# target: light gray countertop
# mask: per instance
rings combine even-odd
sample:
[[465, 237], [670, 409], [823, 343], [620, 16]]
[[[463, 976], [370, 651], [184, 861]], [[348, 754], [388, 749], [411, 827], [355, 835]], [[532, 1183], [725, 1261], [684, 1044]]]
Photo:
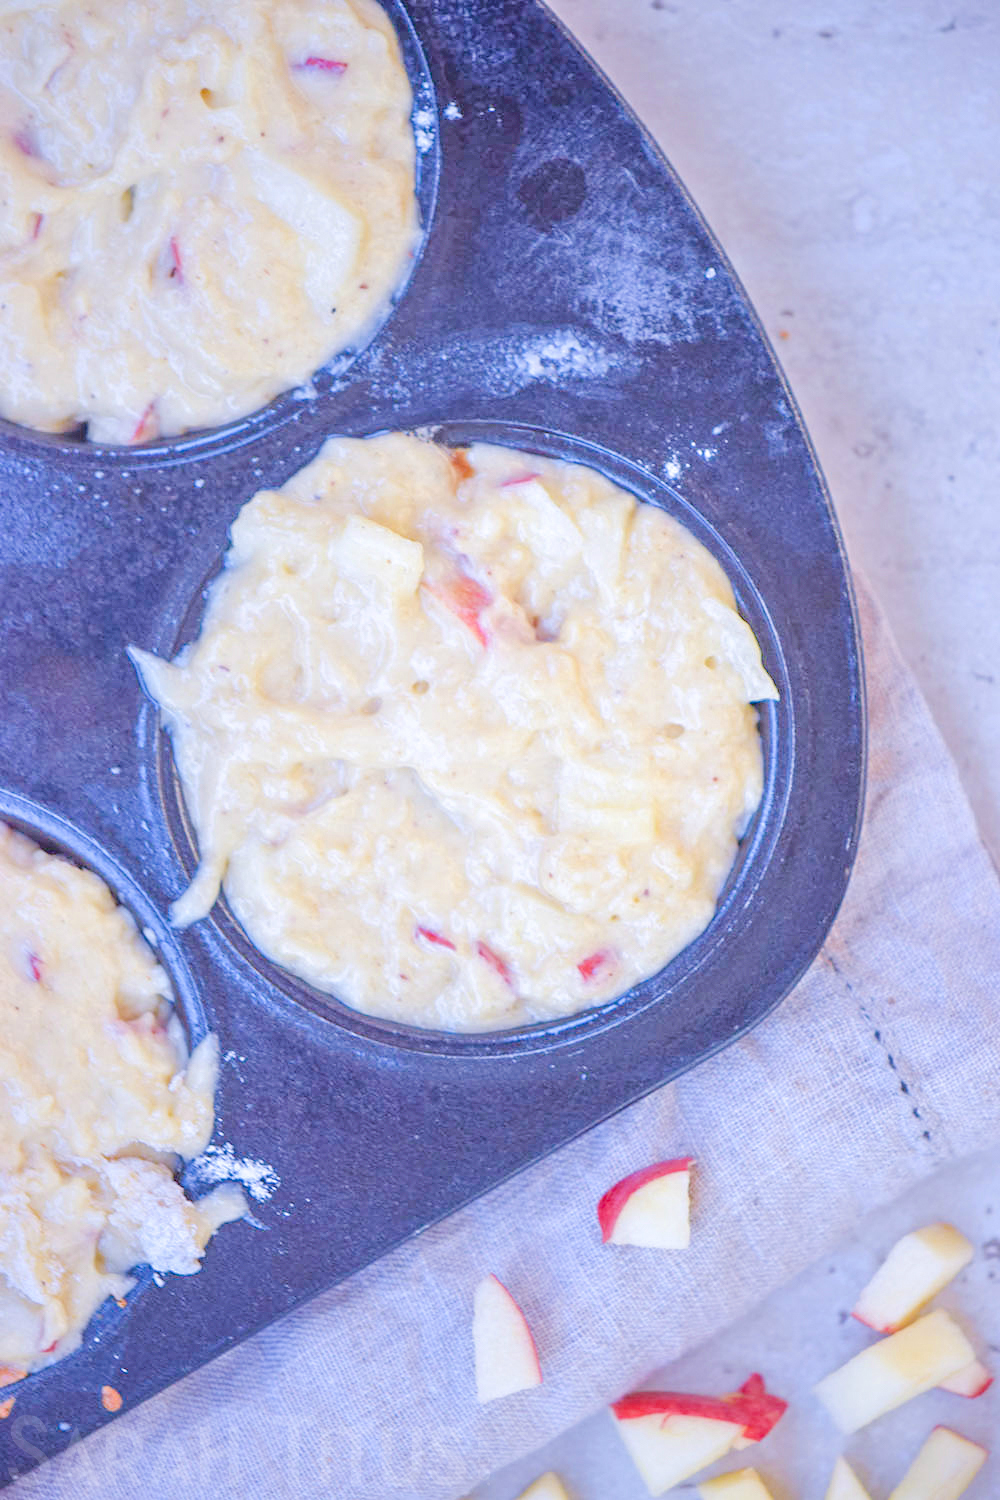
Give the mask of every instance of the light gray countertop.
[[[867, 574], [952, 750], [994, 860], [1000, 861], [1000, 155], [1000, 6], [929, 0], [553, 0], [553, 6], [652, 131], [711, 225], [742, 278], [789, 377], [829, 482], [854, 565]], [[949, 1296], [987, 1346], [1000, 1347], [995, 1290], [998, 1151], [937, 1178], [859, 1227], [856, 1239], [770, 1299], [755, 1314], [670, 1369], [671, 1386], [709, 1391], [764, 1349], [786, 1395], [796, 1396], [865, 1342], [852, 1320], [840, 1320], [874, 1265], [899, 1233], [936, 1217], [953, 1217], [981, 1249]], [[477, 1500], [509, 1500], [548, 1464], [561, 1469], [577, 1500], [639, 1500], [646, 1493], [604, 1415], [478, 1489]], [[849, 1445], [876, 1497], [888, 1493], [935, 1419], [985, 1440], [1000, 1431], [1000, 1396], [997, 1387], [976, 1403], [936, 1394], [898, 1413]], [[822, 1496], [840, 1440], [810, 1401], [779, 1430], [758, 1460], [782, 1500]], [[984, 1471], [969, 1500], [994, 1493], [997, 1481]]]

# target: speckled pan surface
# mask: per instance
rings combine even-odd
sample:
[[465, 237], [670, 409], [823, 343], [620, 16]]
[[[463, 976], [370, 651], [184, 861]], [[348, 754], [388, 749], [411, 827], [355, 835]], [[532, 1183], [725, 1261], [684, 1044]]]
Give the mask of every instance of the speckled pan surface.
[[[570, 39], [534, 0], [412, 0], [407, 17], [392, 3], [414, 81], [426, 241], [409, 286], [376, 338], [354, 359], [236, 428], [125, 452], [0, 428], [0, 815], [96, 868], [158, 938], [193, 1036], [216, 1029], [225, 1059], [217, 1101], [217, 1142], [272, 1166], [278, 1185], [249, 1222], [222, 1229], [199, 1276], [134, 1292], [128, 1308], [105, 1307], [80, 1352], [17, 1387], [14, 1414], [0, 1425], [0, 1484], [109, 1419], [98, 1398], [105, 1382], [122, 1391], [125, 1409], [733, 1039], [772, 1010], [819, 948], [844, 891], [856, 844], [864, 770], [864, 696], [852, 597], [835, 522], [805, 432], [752, 313], [722, 254], [654, 145]], [[123, 652], [130, 640], [167, 655], [197, 628], [203, 586], [217, 569], [231, 520], [252, 492], [282, 482], [314, 454], [328, 433], [436, 427], [451, 441], [487, 438], [587, 462], [683, 519], [724, 562], [782, 697], [762, 713], [767, 764], [765, 797], [713, 925], [663, 973], [603, 1010], [516, 1034], [457, 1037], [402, 1031], [337, 1007], [260, 961], [225, 914], [174, 935], [163, 917], [193, 861], [167, 748]]]

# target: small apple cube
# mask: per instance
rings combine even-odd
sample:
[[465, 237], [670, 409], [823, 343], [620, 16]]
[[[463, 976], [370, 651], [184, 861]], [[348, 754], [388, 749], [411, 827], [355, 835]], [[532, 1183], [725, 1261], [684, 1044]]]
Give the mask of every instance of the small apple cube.
[[658, 1496], [705, 1468], [729, 1452], [742, 1430], [739, 1422], [728, 1422], [712, 1417], [652, 1414], [636, 1417], [618, 1417], [612, 1409], [618, 1432], [651, 1495]]
[[616, 1244], [665, 1249], [684, 1249], [690, 1244], [689, 1200], [692, 1158], [683, 1157], [642, 1168], [616, 1183], [599, 1201], [597, 1211], [603, 1242]]
[[534, 565], [543, 574], [552, 571], [561, 574], [581, 553], [583, 541], [579, 528], [537, 478], [527, 478], [522, 482], [505, 486], [505, 504], [518, 539], [527, 544], [533, 555]]
[[859, 1481], [854, 1471], [842, 1456], [836, 1462], [829, 1487], [824, 1500], [871, 1500], [869, 1493]]
[[774, 1500], [772, 1495], [755, 1469], [748, 1468], [730, 1472], [704, 1482], [697, 1488], [702, 1500]]
[[853, 1433], [889, 1411], [926, 1392], [973, 1361], [976, 1355], [965, 1335], [948, 1313], [938, 1310], [869, 1347], [818, 1383], [816, 1392], [843, 1433]]
[[421, 544], [403, 536], [363, 516], [353, 515], [348, 518], [339, 537], [331, 546], [331, 557], [346, 574], [362, 583], [372, 580], [378, 583], [392, 596], [402, 597], [414, 595], [422, 577], [424, 565], [424, 553]]
[[939, 1383], [939, 1389], [969, 1398], [975, 1398], [981, 1395], [992, 1385], [994, 1377], [984, 1364], [977, 1359], [965, 1367]]
[[521, 1495], [517, 1500], [569, 1500], [569, 1495], [561, 1481], [554, 1472], [548, 1472], [531, 1484]]
[[493, 601], [492, 595], [475, 579], [463, 573], [457, 573], [449, 577], [427, 584], [429, 594], [443, 605], [448, 612], [458, 618], [484, 649], [490, 642], [481, 617]]
[[318, 309], [326, 310], [335, 305], [348, 276], [352, 274], [362, 242], [362, 221], [328, 190], [318, 175], [309, 175], [305, 157], [299, 156], [303, 171], [295, 171], [283, 160], [254, 148], [244, 151], [242, 158], [250, 172], [259, 202], [291, 227], [302, 250], [303, 270], [302, 287]]
[[478, 1402], [483, 1403], [541, 1385], [542, 1377], [535, 1343], [521, 1309], [508, 1291], [495, 1276], [489, 1275], [477, 1285], [474, 1296], [473, 1335], [477, 1394]]
[[558, 825], [560, 832], [588, 837], [611, 839], [620, 844], [651, 843], [656, 837], [656, 789], [651, 780], [642, 780], [637, 777], [621, 778], [595, 766], [584, 764], [567, 764], [562, 770], [559, 786]]
[[979, 1472], [988, 1456], [988, 1450], [943, 1426], [937, 1426], [926, 1440], [900, 1484], [892, 1492], [889, 1500], [958, 1500]]
[[944, 1223], [936, 1223], [904, 1236], [896, 1243], [879, 1269], [862, 1292], [853, 1310], [854, 1316], [877, 1332], [893, 1333], [910, 1323], [920, 1312], [973, 1258], [974, 1250], [968, 1239], [952, 1226]]

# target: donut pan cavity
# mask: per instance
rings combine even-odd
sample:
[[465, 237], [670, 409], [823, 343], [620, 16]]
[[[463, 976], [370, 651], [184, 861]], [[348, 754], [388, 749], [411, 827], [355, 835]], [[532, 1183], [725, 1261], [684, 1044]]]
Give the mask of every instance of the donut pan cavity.
[[[801, 420], [750, 307], [722, 252], [657, 149], [585, 56], [536, 0], [413, 0], [407, 17], [392, 4], [414, 83], [425, 237], [408, 285], [371, 343], [298, 392], [236, 426], [131, 450], [101, 449], [0, 424], [0, 815], [98, 871], [156, 940], [191, 1036], [217, 1031], [223, 1054], [215, 1142], [273, 1169], [274, 1192], [214, 1239], [200, 1274], [154, 1287], [147, 1271], [124, 1311], [111, 1304], [98, 1313], [79, 1352], [14, 1387], [14, 1412], [0, 1426], [0, 1485], [109, 1419], [98, 1398], [105, 1383], [121, 1392], [124, 1410], [744, 1033], [779, 1002], [818, 950], [843, 895], [857, 841], [864, 773], [864, 690], [852, 594], [835, 520]], [[130, 641], [168, 655], [198, 627], [203, 589], [218, 568], [232, 519], [256, 489], [282, 484], [332, 434], [426, 427], [451, 444], [486, 439], [588, 463], [688, 524], [725, 566], [782, 697], [762, 710], [766, 792], [710, 929], [663, 972], [610, 1005], [563, 1021], [496, 1035], [452, 1036], [410, 1030], [358, 1015], [266, 963], [220, 904], [211, 918], [177, 935], [164, 919], [195, 858], [168, 748], [123, 651]]]

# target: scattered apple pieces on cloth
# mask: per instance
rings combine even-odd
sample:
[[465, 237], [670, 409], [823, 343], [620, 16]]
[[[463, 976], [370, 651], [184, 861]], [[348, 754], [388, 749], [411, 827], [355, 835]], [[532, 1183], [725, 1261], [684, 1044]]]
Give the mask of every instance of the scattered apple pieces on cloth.
[[939, 1382], [939, 1389], [969, 1398], [977, 1398], [982, 1395], [992, 1386], [994, 1378], [991, 1372], [980, 1360], [976, 1359], [959, 1371]]
[[861, 1483], [851, 1466], [843, 1457], [839, 1457], [835, 1465], [825, 1500], [871, 1500], [871, 1496]]
[[975, 1478], [988, 1457], [987, 1449], [944, 1426], [937, 1426], [921, 1448], [902, 1481], [891, 1493], [890, 1500], [958, 1500]]
[[517, 1500], [570, 1500], [568, 1493], [558, 1476], [552, 1471], [541, 1476], [533, 1483], [519, 1496]]
[[742, 1430], [738, 1422], [726, 1423], [714, 1417], [678, 1414], [662, 1417], [656, 1413], [628, 1419], [615, 1418], [622, 1440], [651, 1495], [659, 1496], [702, 1470], [731, 1451]]
[[773, 1496], [755, 1469], [748, 1468], [742, 1470], [729, 1472], [702, 1483], [699, 1487], [700, 1500], [773, 1500]]
[[946, 1311], [939, 1309], [865, 1349], [817, 1384], [816, 1392], [841, 1430], [849, 1435], [906, 1402], [926, 1392], [974, 1362], [977, 1355], [960, 1327]]
[[877, 1332], [892, 1333], [905, 1326], [974, 1258], [974, 1248], [966, 1237], [951, 1225], [939, 1223], [930, 1225], [906, 1235], [895, 1244], [884, 1262], [862, 1292], [853, 1310], [853, 1316]]
[[768, 1392], [760, 1374], [752, 1374], [736, 1393], [719, 1398], [687, 1393], [660, 1391], [638, 1391], [615, 1402], [611, 1408], [617, 1430], [652, 1495], [657, 1495], [699, 1472], [733, 1449], [760, 1441], [773, 1429], [788, 1407], [786, 1402]]
[[[244, 1344], [30, 1474], [11, 1493], [20, 1500], [201, 1500], [207, 1490], [252, 1500], [386, 1499], [452, 1500], [501, 1466], [526, 1457], [622, 1392], [735, 1322], [854, 1231], [861, 1218], [1000, 1135], [1000, 1094], [996, 1050], [982, 1045], [995, 1023], [1000, 947], [1000, 884], [980, 840], [953, 764], [879, 617], [861, 596], [871, 727], [867, 818], [857, 865], [843, 908], [820, 957], [784, 1004], [752, 1034]], [[685, 1255], [611, 1255], [594, 1230], [594, 1204], [603, 1189], [648, 1159], [652, 1142], [698, 1151], [698, 1231]], [[469, 1367], [469, 1292], [488, 1266], [508, 1267], [544, 1352], [546, 1383], [526, 1399], [477, 1404]]]
[[474, 1293], [473, 1330], [477, 1399], [483, 1403], [541, 1385], [542, 1375], [535, 1343], [523, 1312], [505, 1286], [492, 1274], [481, 1280]]
[[604, 1242], [649, 1248], [686, 1249], [690, 1242], [690, 1189], [692, 1158], [684, 1157], [663, 1162], [637, 1170], [611, 1187], [598, 1202], [597, 1213]]

